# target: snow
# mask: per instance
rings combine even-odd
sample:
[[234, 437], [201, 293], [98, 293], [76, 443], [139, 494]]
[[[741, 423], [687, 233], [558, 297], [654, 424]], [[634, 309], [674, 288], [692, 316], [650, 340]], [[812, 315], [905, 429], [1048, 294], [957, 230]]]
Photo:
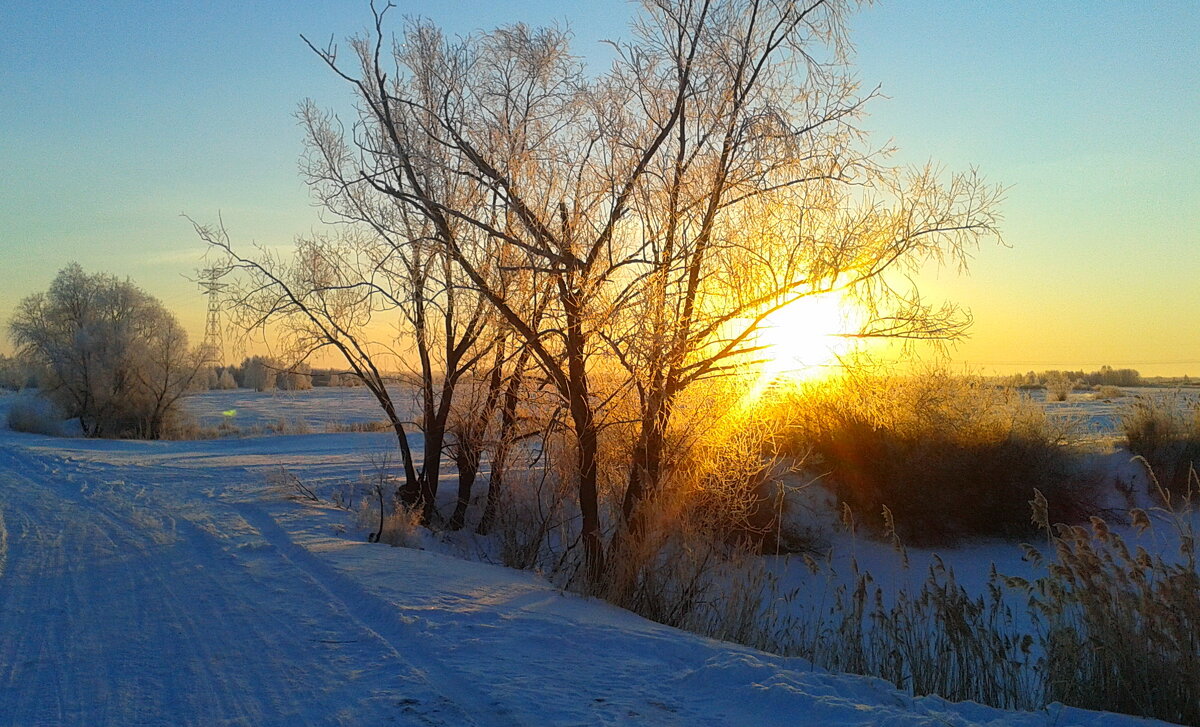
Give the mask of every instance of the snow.
[[[316, 432], [338, 426], [384, 421], [385, 418], [376, 399], [365, 387], [320, 387], [309, 390], [301, 391], [276, 390], [267, 392], [238, 389], [226, 391], [211, 391], [185, 399], [185, 408], [195, 416], [202, 427], [215, 427], [225, 421], [244, 429], [279, 423], [303, 422]], [[409, 402], [400, 399], [396, 404], [402, 407]]]
[[[825, 672], [810, 664], [696, 636], [650, 622], [604, 603], [561, 592], [533, 574], [455, 558], [444, 553], [364, 543], [346, 511], [281, 497], [266, 475], [281, 466], [313, 478], [352, 478], [395, 445], [391, 434], [319, 434], [182, 442], [142, 442], [60, 439], [0, 431], [0, 725], [773, 725], [1086, 725], [1110, 727], [1152, 723], [1129, 717], [1053, 706], [1039, 713], [1018, 713], [905, 695], [880, 680]], [[258, 399], [264, 419], [279, 413]]]
[[1076, 392], [1069, 393], [1067, 400], [1061, 402], [1047, 401], [1047, 392], [1043, 390], [1033, 390], [1025, 393], [1045, 408], [1048, 414], [1066, 418], [1075, 422], [1081, 435], [1101, 439], [1116, 435], [1120, 428], [1121, 410], [1126, 407], [1138, 396], [1153, 400], [1169, 400], [1175, 398], [1195, 401], [1200, 394], [1194, 389], [1178, 389], [1151, 387], [1120, 387], [1123, 395], [1114, 399], [1097, 398], [1100, 394]]

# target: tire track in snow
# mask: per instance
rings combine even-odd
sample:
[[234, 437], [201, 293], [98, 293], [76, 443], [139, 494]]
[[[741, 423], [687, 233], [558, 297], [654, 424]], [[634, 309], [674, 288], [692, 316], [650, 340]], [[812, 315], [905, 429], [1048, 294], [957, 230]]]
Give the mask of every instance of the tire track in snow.
[[[9, 635], [0, 648], [0, 724], [159, 724], [166, 713], [187, 707], [187, 695], [220, 692], [220, 683], [197, 672], [205, 663], [197, 648], [205, 642], [197, 625], [181, 617], [179, 601], [161, 588], [166, 572], [174, 563], [160, 564], [161, 553], [151, 552], [140, 538], [106, 515], [25, 478], [15, 479], [10, 471], [3, 476], [4, 486], [17, 486], [30, 495], [16, 505], [23, 524], [21, 537], [14, 540], [0, 608], [0, 632]], [[222, 716], [242, 720], [255, 712], [225, 703]], [[218, 723], [203, 717], [214, 715], [202, 709], [179, 721], [185, 724]], [[245, 694], [230, 683], [224, 693]]]
[[[483, 695], [458, 672], [447, 668], [431, 650], [419, 648], [423, 637], [413, 629], [404, 627], [404, 620], [394, 605], [376, 596], [293, 541], [270, 515], [254, 504], [229, 498], [244, 496], [244, 492], [227, 493], [225, 483], [218, 481], [207, 496], [206, 511], [196, 512], [196, 501], [173, 501], [172, 530], [192, 544], [206, 544], [216, 555], [237, 560], [240, 566], [246, 567], [263, 552], [245, 539], [248, 530], [263, 541], [275, 555], [297, 570], [311, 592], [321, 593], [324, 606], [341, 611], [396, 663], [406, 678], [419, 681], [436, 699], [403, 698], [400, 703], [405, 717], [433, 725], [474, 725], [481, 714], [488, 725], [526, 724], [507, 717], [507, 708]], [[122, 473], [122, 467], [72, 462], [70, 469], [78, 469], [91, 480], [102, 482]], [[114, 503], [112, 481], [103, 486], [91, 485], [88, 497], [95, 502]], [[155, 467], [157, 473], [172, 472], [181, 478], [194, 479], [197, 473], [193, 468], [179, 468], [160, 464]], [[145, 486], [132, 480], [124, 484], [129, 492], [139, 492], [138, 499], [148, 491]], [[143, 515], [146, 502], [140, 501], [141, 511], [136, 506], [132, 511], [139, 523], [152, 521]], [[305, 583], [295, 579], [292, 585], [303, 588]], [[214, 530], [214, 516], [220, 521]]]
[[487, 725], [523, 725], [496, 700], [490, 698], [477, 687], [469, 677], [446, 665], [439, 656], [423, 646], [426, 639], [414, 625], [419, 619], [405, 618], [395, 605], [366, 590], [351, 578], [292, 540], [288, 533], [267, 513], [251, 503], [236, 503], [235, 507], [244, 519], [258, 530], [265, 540], [296, 567], [307, 573], [314, 585], [326, 593], [329, 599], [338, 603], [365, 629], [369, 631], [401, 661], [415, 665], [438, 690], [446, 703], [453, 704], [457, 712], [454, 725], [477, 725], [474, 715], [487, 715]]
[[0, 500], [0, 578], [2, 578], [5, 571], [7, 560], [7, 541], [8, 537], [4, 511], [4, 504]]
[[[0, 691], [4, 696], [0, 710], [0, 720], [7, 719], [13, 724], [51, 725], [71, 723], [70, 705], [78, 702], [77, 683], [64, 679], [61, 667], [67, 654], [78, 657], [87, 644], [86, 634], [74, 639], [68, 632], [79, 622], [70, 616], [78, 610], [80, 603], [72, 572], [77, 567], [65, 557], [63, 521], [54, 519], [53, 514], [19, 501], [10, 505], [13, 519], [19, 521], [19, 536], [13, 538], [10, 549], [11, 566], [5, 574], [0, 602], [0, 632], [6, 635], [0, 647]], [[94, 532], [85, 521], [78, 525], [82, 537], [99, 540], [101, 534]], [[94, 664], [92, 672], [104, 681], [106, 662]], [[21, 481], [17, 487], [36, 488], [31, 482]], [[97, 702], [104, 705], [108, 695], [100, 694]], [[13, 485], [13, 480], [5, 477], [4, 486]], [[120, 584], [111, 579], [110, 584], [119, 589]]]
[[[289, 561], [260, 550], [245, 559], [215, 535], [139, 496], [137, 504], [125, 500], [135, 488], [108, 488], [97, 498], [92, 483], [99, 474], [64, 462], [52, 469], [43, 458], [11, 451], [0, 453], [0, 489], [9, 526], [7, 568], [0, 576], [0, 725], [240, 725], [369, 724], [393, 719], [430, 724], [453, 724], [445, 706], [413, 700], [406, 708], [400, 697], [432, 693], [424, 676], [402, 661], [379, 657], [360, 627], [339, 621], [334, 608], [305, 593], [304, 572], [289, 568]], [[156, 518], [174, 519], [178, 536], [166, 543], [148, 528]], [[341, 646], [319, 645], [321, 637], [332, 635]], [[425, 706], [423, 715], [410, 704]]]

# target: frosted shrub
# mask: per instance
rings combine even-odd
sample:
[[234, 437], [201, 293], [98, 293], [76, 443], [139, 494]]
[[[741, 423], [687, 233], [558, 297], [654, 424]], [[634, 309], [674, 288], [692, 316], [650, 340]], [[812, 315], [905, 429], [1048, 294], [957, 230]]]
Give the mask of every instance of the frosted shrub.
[[324, 426], [327, 433], [367, 433], [388, 432], [393, 430], [391, 423], [385, 420], [377, 420], [373, 421], [329, 422]]
[[[778, 434], [772, 424], [753, 418], [731, 421], [685, 448], [673, 442], [674, 461], [661, 491], [641, 508], [641, 515], [613, 539], [607, 571], [596, 594], [652, 620], [716, 638], [776, 651], [792, 628], [784, 614], [795, 593], [785, 593], [760, 554], [783, 549], [779, 525], [783, 492], [780, 480], [789, 470], [772, 446]], [[788, 541], [789, 547], [801, 547], [800, 543]]]
[[62, 417], [53, 404], [45, 399], [32, 396], [18, 396], [12, 403], [8, 411], [7, 418], [8, 427], [14, 431], [41, 434], [52, 436], [60, 436], [62, 432]]
[[18, 391], [24, 388], [37, 385], [37, 374], [27, 362], [15, 357], [10, 357], [0, 354], [0, 389]]
[[567, 559], [562, 547], [570, 540], [568, 504], [570, 500], [569, 492], [557, 477], [530, 475], [520, 479], [512, 473], [501, 493], [494, 521], [490, 532], [497, 544], [499, 561], [506, 566], [523, 570], [534, 569], [549, 571], [560, 569]]
[[419, 510], [412, 510], [398, 503], [388, 515], [383, 518], [383, 526], [377, 541], [397, 547], [418, 548], [421, 543], [421, 515]]
[[285, 371], [278, 372], [276, 382], [279, 389], [292, 391], [309, 390], [313, 389], [313, 379], [311, 366], [305, 363], [297, 363]]
[[216, 367], [205, 367], [193, 381], [191, 387], [193, 391], [209, 391], [217, 388], [219, 377]]
[[185, 441], [214, 439], [232, 433], [229, 429], [232, 425], [225, 421], [216, 427], [202, 427], [196, 417], [183, 413], [176, 412], [164, 424], [160, 433], [160, 438], [168, 440]]
[[1064, 377], [1058, 377], [1047, 380], [1046, 387], [1046, 395], [1047, 401], [1056, 402], [1067, 402], [1070, 394], [1075, 387], [1074, 382]]
[[254, 427], [255, 433], [265, 433], [287, 435], [300, 435], [311, 434], [313, 430], [306, 419], [298, 416], [292, 417], [281, 417]]
[[594, 594], [653, 621], [714, 638], [779, 652], [793, 628], [787, 610], [796, 592], [784, 591], [776, 575], [770, 572], [755, 543], [744, 541], [731, 543], [716, 539], [706, 525], [681, 513], [658, 523], [646, 523], [643, 532], [626, 534], [613, 550], [604, 579]]
[[917, 376], [857, 377], [821, 387], [811, 387], [780, 405], [779, 415], [791, 428], [784, 447], [796, 456], [811, 452], [809, 467], [824, 474], [839, 500], [876, 533], [884, 532], [883, 507], [891, 508], [898, 534], [907, 542], [918, 545], [952, 542], [967, 537], [1026, 537], [1034, 533], [1026, 507], [1035, 487], [1047, 493], [1057, 518], [1075, 521], [1089, 514], [1090, 487], [1086, 476], [1077, 472], [1069, 444], [1072, 434], [1070, 422], [1049, 418], [1040, 406], [1010, 389], [995, 387], [980, 379], [935, 371]]
[[242, 386], [260, 391], [270, 391], [276, 389], [278, 373], [280, 366], [276, 360], [254, 355], [244, 360], [241, 366], [242, 378]]

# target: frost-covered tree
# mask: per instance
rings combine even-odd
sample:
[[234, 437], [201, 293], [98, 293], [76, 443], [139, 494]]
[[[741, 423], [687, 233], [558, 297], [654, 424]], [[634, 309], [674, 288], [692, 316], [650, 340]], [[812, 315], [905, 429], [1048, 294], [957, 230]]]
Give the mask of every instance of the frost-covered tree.
[[222, 371], [218, 378], [216, 387], [215, 388], [223, 390], [231, 390], [237, 388], [237, 383], [229, 369], [227, 368]]
[[278, 362], [261, 356], [255, 356], [245, 359], [242, 365], [242, 386], [260, 391], [267, 391], [276, 389], [280, 366]]
[[312, 375], [312, 371], [311, 366], [305, 363], [298, 363], [287, 370], [279, 372], [277, 379], [278, 388], [291, 391], [308, 390], [313, 388]]
[[25, 358], [43, 370], [42, 391], [69, 417], [78, 417], [86, 436], [134, 436], [158, 438], [178, 408], [179, 402], [203, 374], [203, 357], [188, 345], [188, 336], [173, 315], [155, 299], [130, 282], [106, 274], [86, 274], [78, 264], [71, 264], [59, 272], [47, 292], [34, 294], [21, 301], [10, 324], [10, 336]]
[[194, 384], [194, 388], [199, 391], [206, 391], [218, 388], [219, 378], [219, 373], [217, 367], [206, 367], [202, 373]]

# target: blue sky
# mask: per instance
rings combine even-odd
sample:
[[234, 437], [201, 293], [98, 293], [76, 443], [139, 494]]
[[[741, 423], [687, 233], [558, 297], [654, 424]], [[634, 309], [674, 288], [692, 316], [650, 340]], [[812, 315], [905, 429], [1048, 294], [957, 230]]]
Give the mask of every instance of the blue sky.
[[[960, 0], [894, 0], [866, 8], [853, 21], [859, 75], [864, 85], [881, 84], [888, 98], [876, 102], [865, 125], [881, 139], [894, 139], [902, 163], [941, 162], [949, 171], [977, 166], [988, 179], [1008, 186], [1004, 230], [1008, 246], [981, 249], [967, 279], [943, 273], [921, 281], [926, 293], [950, 296], [975, 310], [974, 336], [958, 347], [955, 358], [988, 370], [1129, 364], [1152, 373], [1200, 373], [1200, 173], [1200, 4], [1192, 1], [1126, 3], [964, 2]], [[293, 113], [303, 97], [344, 108], [348, 93], [299, 40], [300, 32], [321, 43], [365, 28], [370, 16], [366, 2], [9, 2], [0, 9], [0, 166], [6, 180], [0, 191], [0, 319], [25, 295], [45, 288], [57, 269], [74, 259], [88, 269], [127, 275], [170, 305], [196, 336], [202, 331], [203, 299], [184, 277], [200, 265], [201, 248], [181, 212], [209, 222], [220, 212], [236, 239], [283, 246], [318, 222], [296, 168], [302, 140]], [[398, 3], [397, 13], [424, 14], [454, 33], [516, 21], [569, 23], [581, 54], [598, 54], [600, 38], [622, 37], [634, 6], [613, 0], [574, 5], [546, 2]]]

